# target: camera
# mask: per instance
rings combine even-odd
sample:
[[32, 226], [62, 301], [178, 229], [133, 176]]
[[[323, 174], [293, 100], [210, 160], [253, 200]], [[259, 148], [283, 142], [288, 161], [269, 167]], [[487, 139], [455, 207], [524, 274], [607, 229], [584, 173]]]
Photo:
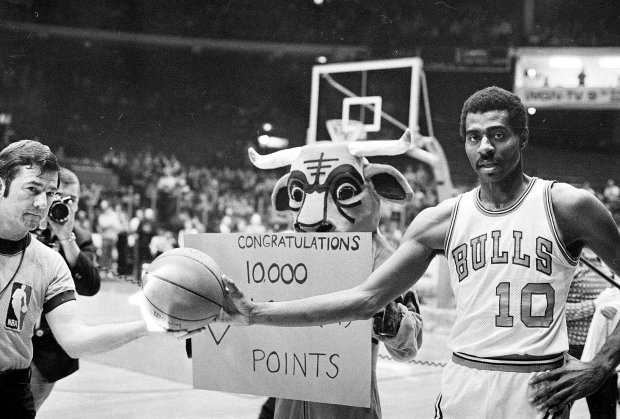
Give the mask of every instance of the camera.
[[53, 221], [62, 224], [66, 222], [69, 215], [70, 210], [68, 205], [72, 201], [72, 197], [62, 197], [64, 198], [56, 197], [50, 207], [48, 213], [48, 217]]

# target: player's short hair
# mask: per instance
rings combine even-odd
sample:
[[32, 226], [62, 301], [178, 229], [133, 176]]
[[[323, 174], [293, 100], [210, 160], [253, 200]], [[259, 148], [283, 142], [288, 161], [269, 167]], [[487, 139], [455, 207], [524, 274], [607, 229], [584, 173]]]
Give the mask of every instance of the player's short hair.
[[508, 115], [508, 123], [510, 127], [517, 135], [521, 136], [526, 135], [528, 123], [527, 118], [527, 113], [525, 107], [518, 96], [511, 92], [496, 86], [492, 86], [478, 91], [471, 95], [465, 102], [462, 109], [460, 121], [460, 133], [462, 138], [465, 139], [466, 122], [466, 118], [469, 113], [483, 113], [495, 110], [507, 111]]
[[42, 172], [59, 172], [60, 168], [57, 158], [51, 151], [49, 147], [37, 141], [31, 140], [21, 140], [10, 144], [0, 152], [0, 178], [4, 181], [5, 185], [4, 196], [8, 196], [8, 192], [12, 181], [23, 166], [30, 168], [35, 167], [39, 167]]

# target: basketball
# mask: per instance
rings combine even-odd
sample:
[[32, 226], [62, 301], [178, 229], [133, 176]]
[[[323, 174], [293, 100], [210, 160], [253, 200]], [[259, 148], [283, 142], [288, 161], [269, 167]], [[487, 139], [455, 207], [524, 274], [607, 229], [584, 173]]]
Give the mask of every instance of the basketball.
[[150, 313], [161, 326], [169, 330], [193, 330], [204, 326], [213, 321], [219, 313], [224, 301], [224, 286], [221, 281], [222, 271], [213, 259], [199, 250], [187, 248], [176, 248], [160, 255], [149, 265], [144, 274], [142, 287]]

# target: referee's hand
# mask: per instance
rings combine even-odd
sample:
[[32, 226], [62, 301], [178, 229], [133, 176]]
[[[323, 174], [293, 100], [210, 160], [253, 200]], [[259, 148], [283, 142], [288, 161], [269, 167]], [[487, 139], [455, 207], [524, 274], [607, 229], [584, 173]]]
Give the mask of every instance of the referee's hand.
[[168, 333], [169, 331], [158, 323], [156, 319], [152, 316], [147, 305], [145, 296], [142, 290], [139, 291], [131, 295], [128, 300], [131, 305], [135, 305], [139, 307], [142, 318], [145, 324], [145, 327], [148, 335], [159, 335]]

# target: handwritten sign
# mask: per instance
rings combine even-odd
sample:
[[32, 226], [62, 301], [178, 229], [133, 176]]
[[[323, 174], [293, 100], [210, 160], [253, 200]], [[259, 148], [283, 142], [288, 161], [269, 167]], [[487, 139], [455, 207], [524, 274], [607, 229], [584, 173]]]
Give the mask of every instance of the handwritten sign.
[[[354, 321], [321, 326], [288, 328], [259, 326], [243, 327], [211, 324], [207, 331], [193, 338], [193, 371], [195, 388], [366, 407], [370, 406], [371, 360], [371, 321]], [[269, 234], [255, 235], [233, 234], [195, 234], [185, 236], [185, 245], [202, 251], [211, 256], [246, 295], [256, 301], [279, 301], [290, 300], [347, 289], [359, 284], [370, 275], [372, 268], [372, 245], [370, 233], [293, 234]]]

